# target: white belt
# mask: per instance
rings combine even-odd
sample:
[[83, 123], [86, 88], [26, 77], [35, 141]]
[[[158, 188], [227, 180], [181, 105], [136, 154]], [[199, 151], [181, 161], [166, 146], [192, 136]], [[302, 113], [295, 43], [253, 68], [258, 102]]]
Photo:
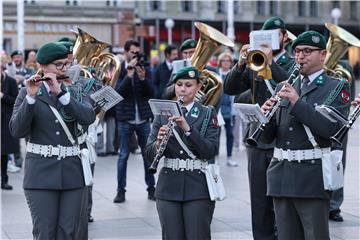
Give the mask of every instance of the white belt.
[[191, 159], [185, 159], [174, 158], [176, 159], [169, 158], [165, 158], [164, 161], [164, 167], [171, 168], [174, 170], [180, 170], [182, 171], [187, 170], [192, 171], [195, 169], [205, 169], [208, 163], [205, 161], [200, 160], [196, 159], [195, 160]]
[[330, 152], [330, 148], [318, 148], [302, 150], [284, 150], [279, 148], [275, 148], [273, 157], [277, 159], [279, 161], [285, 160], [290, 161], [296, 161], [300, 162], [304, 160], [306, 160], [321, 159], [323, 155]]
[[51, 145], [44, 145], [36, 144], [28, 142], [26, 148], [27, 152], [33, 153], [35, 154], [39, 154], [45, 157], [58, 156], [57, 160], [59, 160], [68, 156], [76, 156], [80, 154], [80, 150], [79, 146], [75, 146], [67, 147], [58, 145], [55, 147]]

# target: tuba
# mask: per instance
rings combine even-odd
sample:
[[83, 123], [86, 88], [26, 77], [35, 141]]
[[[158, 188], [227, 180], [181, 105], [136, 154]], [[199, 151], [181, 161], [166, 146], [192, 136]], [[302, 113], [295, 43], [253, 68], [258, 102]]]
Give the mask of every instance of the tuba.
[[337, 63], [340, 58], [344, 55], [349, 47], [352, 46], [360, 47], [360, 40], [350, 33], [344, 29], [340, 27], [330, 23], [325, 23], [326, 28], [330, 31], [329, 39], [326, 46], [327, 54], [325, 58], [324, 64], [324, 68], [327, 73], [331, 76], [348, 79], [346, 80], [351, 84], [352, 78], [350, 72], [346, 69]]
[[[97, 40], [93, 36], [79, 28], [76, 41], [74, 46], [73, 53], [77, 61], [82, 67], [81, 71], [82, 71], [84, 76], [89, 79], [93, 77], [91, 73], [85, 67], [89, 67], [93, 68], [96, 74], [96, 78], [101, 81], [103, 85], [108, 85], [114, 88], [120, 73], [121, 65], [120, 60], [113, 54], [105, 52], [103, 53], [104, 50], [110, 47], [110, 44], [105, 43]], [[105, 113], [102, 109], [98, 115], [101, 120], [104, 117]]]
[[220, 100], [221, 95], [222, 93], [223, 85], [222, 81], [219, 76], [215, 73], [204, 68], [205, 67], [211, 56], [223, 45], [230, 47], [234, 47], [234, 43], [227, 37], [223, 34], [217, 30], [206, 24], [199, 22], [195, 22], [196, 27], [200, 33], [200, 37], [194, 53], [191, 58], [192, 66], [196, 67], [201, 73], [200, 78], [200, 82], [202, 83], [202, 87], [198, 92], [195, 97], [198, 101], [205, 105], [209, 105], [216, 106]]

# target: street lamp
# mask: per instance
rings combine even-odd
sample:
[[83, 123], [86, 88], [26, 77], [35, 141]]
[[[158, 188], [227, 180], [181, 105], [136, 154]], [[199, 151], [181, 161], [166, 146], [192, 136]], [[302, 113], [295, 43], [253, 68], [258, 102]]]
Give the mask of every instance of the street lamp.
[[172, 28], [174, 27], [174, 23], [175, 24], [173, 19], [169, 18], [167, 20], [166, 18], [165, 25], [166, 29], [167, 27], [168, 33], [168, 45], [172, 44]]
[[340, 17], [341, 18], [342, 13], [340, 9], [338, 8], [333, 8], [331, 11], [331, 16], [334, 20], [334, 24], [337, 25], [338, 25], [338, 21]]

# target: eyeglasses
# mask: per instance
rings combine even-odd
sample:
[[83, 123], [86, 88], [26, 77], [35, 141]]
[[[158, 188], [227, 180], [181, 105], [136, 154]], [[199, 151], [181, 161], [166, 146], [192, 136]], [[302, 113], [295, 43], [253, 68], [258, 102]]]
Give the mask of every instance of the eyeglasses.
[[297, 55], [298, 55], [302, 52], [304, 56], [308, 56], [314, 51], [320, 51], [324, 49], [317, 48], [313, 49], [314, 48], [307, 48], [301, 49], [295, 48], [294, 50], [294, 54]]
[[69, 68], [71, 66], [71, 62], [68, 62], [64, 63], [51, 63], [54, 64], [57, 70], [63, 70], [64, 67]]

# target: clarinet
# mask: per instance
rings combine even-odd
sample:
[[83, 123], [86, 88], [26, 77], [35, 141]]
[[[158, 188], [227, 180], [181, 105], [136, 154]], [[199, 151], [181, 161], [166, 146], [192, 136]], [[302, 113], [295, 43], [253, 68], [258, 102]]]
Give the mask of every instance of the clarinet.
[[[266, 124], [260, 124], [260, 125], [249, 138], [246, 139], [246, 141], [249, 145], [254, 146], [258, 146], [258, 141], [260, 138], [265, 128]], [[265, 116], [268, 121], [270, 121], [273, 116], [280, 106], [281, 102], [282, 99], [278, 96], [275, 97], [276, 102], [273, 106], [270, 111], [267, 112]], [[301, 65], [299, 64], [295, 64], [294, 68], [288, 80], [286, 81], [290, 84], [293, 85], [294, 81], [298, 76], [301, 68]]]
[[[156, 152], [156, 154], [152, 163], [150, 167], [149, 168], [149, 172], [153, 174], [154, 174], [157, 172], [157, 168], [160, 161], [166, 148], [168, 142], [172, 134], [172, 132], [176, 124], [174, 120], [169, 120], [167, 124], [168, 129], [161, 142], [159, 147]], [[180, 108], [182, 106], [183, 102], [183, 97], [179, 97], [178, 102], [180, 104]]]
[[331, 137], [331, 139], [333, 142], [334, 143], [341, 147], [342, 146], [342, 142], [347, 133], [352, 126], [353, 124], [360, 115], [360, 105], [358, 105], [353, 111], [350, 115], [348, 120], [345, 125], [343, 125], [340, 129], [335, 135]]

